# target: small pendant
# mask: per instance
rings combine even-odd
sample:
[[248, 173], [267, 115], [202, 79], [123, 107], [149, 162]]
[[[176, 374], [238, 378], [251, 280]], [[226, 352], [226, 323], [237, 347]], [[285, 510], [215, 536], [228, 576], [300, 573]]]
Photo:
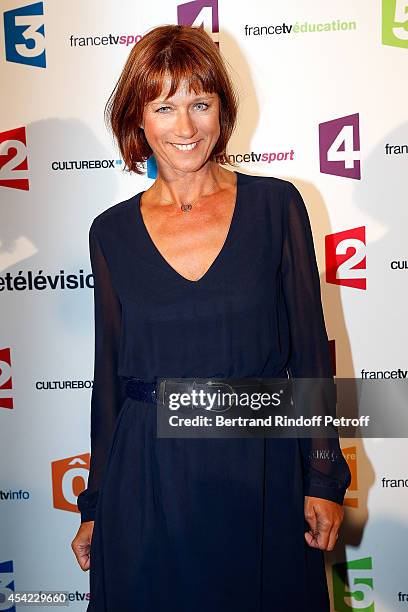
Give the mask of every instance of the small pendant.
[[181, 206], [181, 210], [185, 212], [189, 212], [192, 208], [192, 205], [190, 204], [182, 204]]

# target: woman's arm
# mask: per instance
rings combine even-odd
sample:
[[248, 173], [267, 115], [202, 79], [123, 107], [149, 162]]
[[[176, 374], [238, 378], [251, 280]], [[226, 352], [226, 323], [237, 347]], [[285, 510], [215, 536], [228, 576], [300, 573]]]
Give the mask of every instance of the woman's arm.
[[[287, 194], [285, 204], [284, 236], [282, 258], [282, 274], [283, 292], [288, 316], [290, 335], [290, 345], [289, 370], [293, 378], [313, 378], [334, 380], [321, 300], [320, 282], [311, 228], [307, 210], [301, 195], [295, 186], [288, 182]], [[304, 495], [321, 498], [342, 504], [346, 490], [351, 481], [350, 470], [341, 451], [338, 438], [298, 438], [301, 451], [304, 471]], [[318, 414], [331, 414], [335, 408], [332, 395], [326, 391], [330, 388], [330, 383], [323, 384], [317, 381], [312, 393], [314, 401], [322, 405], [314, 405]]]
[[117, 374], [121, 318], [121, 304], [113, 287], [109, 270], [97, 233], [94, 220], [89, 231], [89, 248], [91, 265], [94, 279], [94, 312], [95, 334], [94, 371], [93, 387], [91, 398], [91, 425], [90, 429], [91, 445], [91, 457], [87, 488], [78, 496], [77, 505], [81, 515], [81, 522], [94, 520], [99, 490], [111, 443], [116, 420], [125, 396], [122, 382]]

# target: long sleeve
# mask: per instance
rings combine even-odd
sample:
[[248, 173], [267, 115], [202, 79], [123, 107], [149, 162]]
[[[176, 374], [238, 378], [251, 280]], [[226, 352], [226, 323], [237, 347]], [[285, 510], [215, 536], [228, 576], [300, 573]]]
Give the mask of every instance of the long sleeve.
[[77, 507], [81, 514], [81, 522], [94, 520], [99, 490], [111, 443], [117, 416], [120, 410], [124, 396], [123, 384], [117, 373], [119, 342], [121, 322], [121, 305], [112, 285], [109, 269], [98, 239], [93, 221], [89, 231], [89, 247], [91, 266], [94, 279], [94, 313], [95, 335], [94, 370], [93, 387], [91, 397], [91, 422], [90, 427], [91, 449], [90, 469], [88, 477], [87, 488], [81, 492], [77, 499]]
[[[281, 269], [282, 273], [282, 286], [289, 326], [290, 346], [288, 369], [292, 378], [303, 378], [333, 381], [334, 386], [333, 373], [321, 299], [319, 275], [309, 217], [302, 196], [294, 185], [288, 182], [288, 189], [285, 202], [284, 234]], [[330, 500], [342, 504], [346, 490], [351, 481], [351, 474], [340, 447], [338, 437], [304, 438], [298, 437], [301, 452], [304, 475], [304, 494]], [[335, 407], [335, 397], [321, 389], [327, 389], [327, 384], [319, 385], [318, 381], [315, 386], [317, 402], [323, 402], [318, 408], [319, 413], [325, 412], [332, 414]], [[332, 403], [327, 409], [324, 402]]]

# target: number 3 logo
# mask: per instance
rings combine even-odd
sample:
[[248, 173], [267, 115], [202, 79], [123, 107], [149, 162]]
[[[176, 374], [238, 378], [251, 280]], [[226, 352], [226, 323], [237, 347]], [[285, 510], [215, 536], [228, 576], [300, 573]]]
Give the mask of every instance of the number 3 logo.
[[382, 0], [382, 42], [383, 44], [397, 47], [408, 48], [408, 0]]
[[43, 4], [44, 3], [40, 2], [4, 12], [4, 22], [6, 57], [7, 61], [39, 67], [46, 67], [44, 19]]

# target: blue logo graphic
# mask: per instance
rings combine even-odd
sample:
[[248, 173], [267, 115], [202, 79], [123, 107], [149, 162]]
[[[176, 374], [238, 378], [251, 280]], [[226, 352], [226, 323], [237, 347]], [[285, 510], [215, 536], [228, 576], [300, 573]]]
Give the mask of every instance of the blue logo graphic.
[[46, 67], [45, 43], [44, 18], [43, 1], [33, 4], [21, 7], [4, 12], [4, 21], [6, 60], [11, 62], [44, 68]]
[[9, 612], [16, 612], [16, 608], [13, 602], [7, 602], [8, 598], [14, 594], [15, 587], [13, 575], [13, 563], [10, 559], [9, 561], [0, 562], [0, 609]]
[[157, 177], [157, 166], [155, 157], [152, 154], [147, 160], [147, 177], [151, 179], [156, 179]]

